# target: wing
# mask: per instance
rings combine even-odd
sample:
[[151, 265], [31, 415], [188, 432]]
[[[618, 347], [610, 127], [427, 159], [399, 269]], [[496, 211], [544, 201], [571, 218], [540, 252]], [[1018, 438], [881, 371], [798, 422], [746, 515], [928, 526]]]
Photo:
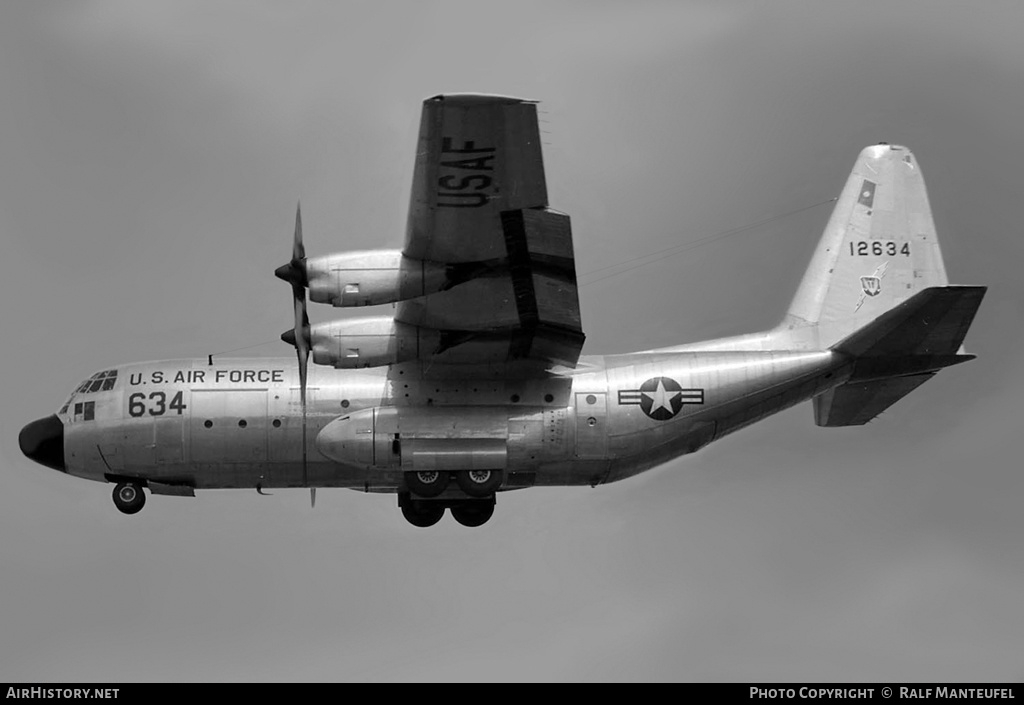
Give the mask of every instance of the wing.
[[583, 344], [569, 216], [549, 210], [535, 102], [506, 97], [472, 94], [439, 95], [424, 101], [403, 255], [444, 265], [447, 273], [447, 289], [397, 304], [396, 321], [440, 331], [440, 341], [431, 362], [492, 363], [521, 360], [575, 366]]

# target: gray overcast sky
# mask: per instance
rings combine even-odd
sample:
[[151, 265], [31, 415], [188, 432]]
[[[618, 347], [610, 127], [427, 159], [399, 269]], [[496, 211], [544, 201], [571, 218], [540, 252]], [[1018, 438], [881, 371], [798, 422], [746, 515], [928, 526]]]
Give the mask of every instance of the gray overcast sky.
[[[1024, 8], [1020, 3], [448, 2], [101, 2], [5, 2], [0, 9], [0, 299], [4, 320], [0, 458], [0, 681], [223, 680], [1019, 680], [1024, 677], [1024, 512], [1020, 438], [1022, 271]], [[445, 90], [505, 93], [541, 100], [551, 205], [572, 215], [580, 274], [816, 203], [838, 194], [860, 148], [882, 140], [911, 146], [923, 167], [951, 281], [991, 287], [966, 344], [979, 360], [943, 373], [864, 429], [818, 429], [806, 404], [637, 478], [603, 488], [535, 490], [502, 495], [493, 521], [472, 532], [447, 519], [428, 532], [407, 526], [391, 497], [323, 489], [312, 512], [305, 492], [203, 492], [193, 499], [157, 497], [136, 517], [121, 516], [110, 503], [110, 488], [36, 467], [17, 451], [20, 426], [57, 409], [80, 379], [113, 363], [194, 356], [275, 340], [291, 321], [289, 291], [272, 273], [289, 255], [295, 201], [302, 198], [308, 253], [401, 245], [421, 99]], [[586, 353], [622, 352], [763, 329], [781, 317], [828, 216], [826, 205], [581, 288]], [[248, 351], [255, 355], [290, 355], [280, 341]]]

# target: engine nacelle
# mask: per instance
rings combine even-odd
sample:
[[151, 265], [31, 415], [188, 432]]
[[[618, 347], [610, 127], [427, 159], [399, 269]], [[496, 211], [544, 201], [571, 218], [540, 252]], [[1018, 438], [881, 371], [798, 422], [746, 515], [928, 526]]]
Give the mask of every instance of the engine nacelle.
[[438, 263], [405, 257], [399, 250], [381, 250], [343, 253], [307, 258], [305, 262], [305, 274], [310, 297], [313, 302], [331, 304], [337, 307], [361, 306], [391, 303], [440, 291], [450, 286], [446, 266]]
[[310, 325], [309, 338], [314, 363], [347, 369], [388, 365], [413, 360], [438, 348], [441, 334], [436, 330], [419, 327], [399, 322], [390, 317], [363, 317]]
[[346, 465], [382, 470], [393, 469], [407, 471], [505, 470], [508, 466], [508, 413], [506, 409], [495, 407], [376, 407], [362, 410], [335, 420], [322, 429], [316, 438], [316, 447], [326, 457]]

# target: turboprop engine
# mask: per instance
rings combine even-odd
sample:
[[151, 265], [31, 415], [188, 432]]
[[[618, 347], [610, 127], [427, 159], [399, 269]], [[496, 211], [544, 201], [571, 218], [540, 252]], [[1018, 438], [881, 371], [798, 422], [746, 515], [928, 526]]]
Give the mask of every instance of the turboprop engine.
[[332, 304], [337, 307], [365, 306], [392, 303], [440, 291], [453, 285], [448, 267], [438, 263], [405, 257], [399, 250], [376, 250], [340, 253], [308, 258], [282, 266], [276, 273], [279, 278], [306, 286], [312, 302]]
[[[340, 369], [380, 366], [413, 360], [420, 357], [421, 351], [426, 354], [439, 348], [442, 336], [441, 332], [399, 322], [390, 317], [363, 317], [328, 322], [304, 326], [302, 332], [316, 364], [327, 365]], [[295, 330], [288, 330], [281, 338], [292, 345], [296, 344]]]

